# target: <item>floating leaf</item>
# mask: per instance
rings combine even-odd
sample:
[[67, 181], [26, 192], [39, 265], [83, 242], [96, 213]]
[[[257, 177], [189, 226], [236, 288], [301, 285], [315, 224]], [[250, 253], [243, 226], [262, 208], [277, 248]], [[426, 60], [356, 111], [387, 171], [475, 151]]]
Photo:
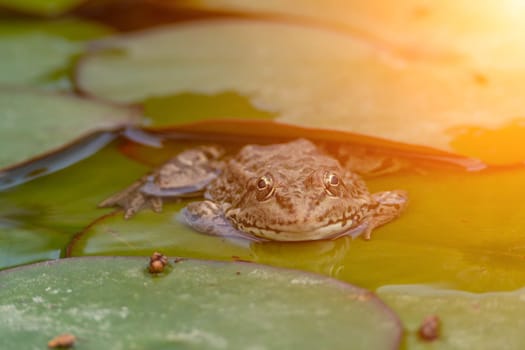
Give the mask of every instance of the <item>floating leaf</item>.
[[14, 10], [31, 14], [43, 16], [56, 16], [64, 13], [78, 5], [87, 0], [44, 0], [46, 1], [38, 0], [0, 0], [0, 6]]
[[464, 142], [466, 133], [474, 127], [491, 130], [517, 125], [516, 132], [523, 137], [525, 130], [519, 121], [524, 115], [522, 87], [525, 71], [488, 68], [482, 70], [460, 61], [430, 62], [409, 59], [363, 38], [318, 28], [272, 22], [240, 20], [216, 20], [189, 23], [111, 38], [97, 43], [93, 52], [78, 63], [76, 85], [86, 93], [123, 102], [137, 102], [156, 96], [167, 96], [185, 93], [207, 94], [211, 95], [232, 91], [248, 98], [256, 108], [276, 114], [278, 121], [302, 126], [349, 131], [410, 144], [422, 145], [480, 158], [490, 163], [509, 163], [525, 160], [524, 147], [513, 147], [502, 133], [492, 139], [480, 134], [478, 143]]
[[[523, 298], [525, 290], [521, 289], [514, 291], [476, 294], [454, 290], [447, 290], [417, 285], [393, 285], [383, 287], [378, 290], [378, 294], [390, 306], [399, 313], [406, 331], [405, 336], [407, 349], [497, 349], [522, 349], [525, 345], [525, 337], [522, 330], [525, 325], [523, 314], [525, 310], [525, 305]], [[441, 321], [441, 329], [439, 337], [434, 342], [422, 341], [418, 336], [418, 330], [424, 318], [430, 315], [437, 315]]]
[[112, 141], [117, 137], [117, 132], [97, 132], [81, 138], [64, 148], [55, 152], [48, 153], [30, 161], [12, 167], [0, 172], [0, 192], [43, 176], [47, 175], [65, 168], [92, 155]]
[[521, 16], [516, 16], [523, 8], [523, 4], [512, 0], [479, 3], [474, 0], [427, 2], [408, 0], [401, 0], [394, 2], [382, 0], [365, 2], [357, 0], [344, 1], [330, 0], [321, 2], [314, 0], [277, 0], [273, 1], [239, 0], [182, 0], [176, 1], [148, 0], [168, 10], [179, 11], [183, 8], [189, 7], [217, 11], [276, 17], [284, 21], [296, 21], [346, 32], [398, 53], [407, 60], [416, 60], [455, 63], [462, 61], [479, 68], [489, 66], [524, 69], [525, 49], [520, 35], [525, 29]]
[[63, 333], [71, 333], [78, 338], [78, 349], [100, 349], [110, 347], [116, 349], [144, 348], [151, 349], [183, 348], [202, 349], [290, 348], [313, 349], [396, 349], [401, 339], [401, 327], [396, 316], [370, 292], [321, 276], [245, 263], [225, 263], [189, 260], [171, 264], [172, 268], [159, 277], [146, 273], [146, 258], [81, 258], [67, 259], [0, 272], [0, 308], [5, 319], [0, 325], [0, 338], [5, 348], [42, 348], [52, 338]]
[[0, 155], [0, 168], [22, 162], [46, 152], [54, 151], [80, 137], [96, 130], [105, 129], [112, 129], [122, 125], [138, 121], [138, 115], [133, 110], [73, 96], [14, 89], [0, 88], [0, 147], [2, 151]]
[[85, 46], [84, 40], [98, 38], [111, 32], [108, 28], [95, 23], [71, 19], [50, 21], [32, 21], [8, 20], [0, 22], [0, 51], [2, 55], [0, 62], [0, 84], [36, 85], [57, 88], [69, 88], [70, 83], [69, 76], [73, 58], [84, 50]]

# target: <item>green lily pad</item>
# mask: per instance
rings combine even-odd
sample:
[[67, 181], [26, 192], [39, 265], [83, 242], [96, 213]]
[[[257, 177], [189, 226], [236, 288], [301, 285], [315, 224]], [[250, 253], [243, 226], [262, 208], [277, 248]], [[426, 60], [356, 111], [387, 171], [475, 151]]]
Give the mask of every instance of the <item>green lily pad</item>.
[[[353, 278], [352, 282], [373, 289], [386, 284], [414, 284], [427, 283], [443, 285], [452, 288], [475, 292], [515, 290], [525, 285], [525, 271], [523, 267], [524, 250], [523, 239], [525, 233], [522, 218], [519, 213], [525, 209], [525, 204], [519, 199], [525, 194], [520, 185], [525, 180], [525, 171], [522, 167], [471, 173], [442, 172], [436, 169], [426, 171], [423, 175], [409, 174], [399, 174], [367, 181], [372, 191], [383, 190], [390, 188], [402, 188], [408, 190], [410, 201], [407, 211], [396, 221], [379, 229], [370, 242], [356, 240], [352, 246], [339, 278], [346, 280]], [[365, 264], [369, 273], [359, 273]]]
[[[85, 50], [85, 40], [98, 38], [111, 32], [108, 28], [95, 23], [73, 19], [63, 19], [52, 21], [33, 21], [9, 20], [0, 22], [0, 51], [2, 55], [0, 62], [0, 84], [33, 85], [66, 89], [70, 88], [70, 80], [71, 68], [74, 58]], [[44, 0], [39, 3], [46, 3]]]
[[459, 60], [423, 61], [401, 55], [395, 50], [353, 34], [323, 29], [318, 26], [298, 25], [268, 21], [230, 19], [191, 22], [113, 37], [97, 42], [89, 53], [78, 62], [75, 80], [78, 88], [88, 94], [121, 102], [141, 102], [150, 98], [186, 94], [215, 95], [227, 92], [233, 92], [245, 97], [258, 109], [276, 116], [277, 121], [304, 127], [347, 131], [412, 145], [420, 145], [481, 159], [492, 164], [505, 164], [521, 162], [525, 159], [525, 152], [499, 133], [480, 136], [476, 130], [499, 130], [510, 124], [519, 136], [511, 139], [520, 141], [525, 133], [520, 116], [525, 114], [520, 93], [525, 71], [517, 69], [484, 68], [481, 72], [474, 66]]
[[43, 16], [56, 16], [64, 13], [87, 0], [44, 0], [46, 1], [38, 0], [0, 0], [0, 6], [25, 13]]
[[370, 292], [321, 276], [245, 263], [225, 263], [189, 260], [171, 264], [172, 268], [158, 277], [146, 273], [146, 258], [81, 258], [67, 259], [0, 272], [0, 306], [6, 321], [0, 324], [0, 337], [5, 348], [42, 348], [53, 336], [68, 332], [77, 336], [77, 349], [100, 349], [110, 347], [114, 349], [158, 349], [179, 348], [204, 349], [289, 348], [314, 349], [396, 349], [401, 339], [401, 328], [397, 318], [385, 305]]
[[[405, 339], [406, 348], [411, 349], [519, 349], [525, 348], [525, 337], [522, 331], [525, 326], [523, 315], [525, 308], [524, 296], [525, 290], [521, 289], [509, 292], [498, 292], [477, 294], [454, 290], [446, 290], [420, 285], [394, 285], [381, 287], [377, 292], [380, 297], [400, 315], [405, 328]], [[430, 315], [437, 315], [441, 321], [440, 337], [431, 342], [421, 340], [417, 333], [423, 319]]]
[[184, 201], [179, 203], [164, 205], [164, 210], [160, 214], [149, 211], [141, 212], [130, 220], [124, 220], [122, 212], [117, 212], [99, 219], [84, 230], [81, 234], [77, 236], [68, 249], [68, 254], [72, 256], [93, 255], [147, 255], [153, 250], [161, 250], [166, 254], [176, 256], [190, 256], [194, 258], [208, 258], [224, 260], [231, 260], [233, 256], [245, 260], [252, 260], [248, 250], [249, 242], [243, 241], [236, 241], [197, 233], [177, 219], [177, 214], [189, 201]]
[[102, 129], [112, 129], [138, 121], [138, 114], [131, 109], [93, 101], [83, 98], [61, 94], [45, 93], [18, 89], [0, 88], [0, 147], [2, 151], [0, 155], [0, 168], [14, 165], [30, 159], [45, 152], [56, 151], [61, 147], [91, 132]]

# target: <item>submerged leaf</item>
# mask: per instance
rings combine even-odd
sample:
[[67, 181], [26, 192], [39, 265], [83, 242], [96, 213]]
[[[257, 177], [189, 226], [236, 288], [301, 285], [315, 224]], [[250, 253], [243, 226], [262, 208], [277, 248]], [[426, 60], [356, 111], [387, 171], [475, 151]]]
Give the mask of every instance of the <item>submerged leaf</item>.
[[296, 348], [307, 349], [397, 349], [401, 338], [401, 326], [397, 318], [381, 301], [368, 291], [322, 276], [246, 263], [225, 263], [191, 260], [171, 261], [167, 271], [157, 276], [146, 273], [146, 258], [79, 258], [41, 264], [0, 272], [0, 309], [6, 322], [0, 322], [0, 338], [5, 348], [37, 348], [45, 346], [48, 340], [60, 334], [71, 333], [78, 339], [78, 347], [84, 349], [100, 349], [110, 347], [114, 349], [142, 348], [147, 349], [187, 348], [198, 349]]
[[169, 255], [188, 256], [196, 258], [210, 258], [224, 260], [229, 260], [234, 256], [249, 260], [251, 259], [246, 250], [250, 242], [236, 241], [197, 233], [178, 219], [176, 213], [189, 202], [187, 201], [171, 205], [166, 203], [161, 214], [148, 211], [141, 212], [130, 220], [124, 220], [122, 211], [100, 219], [87, 227], [69, 246], [68, 251], [71, 256], [94, 255], [147, 255], [153, 250], [160, 250]]

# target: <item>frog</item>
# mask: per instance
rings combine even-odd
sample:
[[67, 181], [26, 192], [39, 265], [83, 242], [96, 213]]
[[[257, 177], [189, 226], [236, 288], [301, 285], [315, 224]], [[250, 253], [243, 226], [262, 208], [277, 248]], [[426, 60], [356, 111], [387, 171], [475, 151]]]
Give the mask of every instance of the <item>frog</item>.
[[183, 151], [158, 168], [147, 174], [122, 191], [111, 196], [100, 203], [100, 207], [121, 207], [124, 211], [124, 218], [129, 219], [142, 209], [149, 208], [158, 213], [167, 199], [201, 196], [201, 200], [190, 202], [179, 214], [179, 219], [197, 231], [212, 235], [241, 237], [257, 241], [278, 241], [289, 242], [327, 240], [349, 235], [354, 238], [361, 235], [368, 241], [374, 229], [390, 222], [400, 216], [407, 206], [408, 194], [403, 190], [392, 190], [370, 193], [362, 177], [350, 169], [344, 168], [338, 160], [308, 139], [301, 138], [287, 142], [261, 145], [255, 144], [244, 145], [234, 156], [225, 156], [224, 150], [217, 146], [203, 146]]

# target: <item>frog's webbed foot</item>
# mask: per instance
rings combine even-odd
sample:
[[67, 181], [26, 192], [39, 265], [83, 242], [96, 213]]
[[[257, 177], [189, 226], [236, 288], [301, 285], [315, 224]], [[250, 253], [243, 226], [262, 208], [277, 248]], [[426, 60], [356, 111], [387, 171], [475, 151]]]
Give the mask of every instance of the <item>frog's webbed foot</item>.
[[209, 183], [217, 177], [220, 171], [221, 163], [217, 160], [224, 154], [224, 150], [216, 146], [202, 146], [197, 148], [186, 150], [170, 160], [153, 173], [144, 184], [141, 189], [141, 192], [149, 195], [160, 197], [191, 197], [201, 194]]
[[215, 203], [208, 200], [189, 203], [181, 212], [180, 217], [181, 221], [197, 231], [210, 235], [232, 238], [240, 238], [255, 241], [265, 241], [265, 240], [244, 233], [234, 228], [224, 215], [221, 208]]
[[405, 209], [408, 203], [408, 195], [406, 191], [400, 190], [394, 190], [390, 191], [385, 191], [372, 194], [372, 198], [377, 204], [370, 219], [368, 227], [364, 234], [365, 239], [370, 239], [372, 230], [393, 220], [399, 216]]
[[204, 146], [184, 151], [148, 175], [144, 176], [122, 191], [113, 195], [100, 203], [99, 207], [121, 206], [125, 211], [124, 218], [129, 219], [139, 211], [146, 208], [150, 208], [157, 212], [161, 211], [164, 198], [170, 198], [191, 197], [201, 194], [209, 183], [216, 178], [220, 170], [220, 164], [217, 160], [224, 152], [217, 147], [211, 146]]
[[130, 186], [122, 191], [117, 193], [106, 199], [98, 204], [99, 207], [112, 207], [117, 206], [124, 209], [124, 218], [129, 219], [142, 209], [151, 208], [153, 211], [158, 212], [162, 211], [162, 198], [148, 195], [141, 192], [141, 188], [147, 180], [149, 176], [145, 176], [135, 182]]

